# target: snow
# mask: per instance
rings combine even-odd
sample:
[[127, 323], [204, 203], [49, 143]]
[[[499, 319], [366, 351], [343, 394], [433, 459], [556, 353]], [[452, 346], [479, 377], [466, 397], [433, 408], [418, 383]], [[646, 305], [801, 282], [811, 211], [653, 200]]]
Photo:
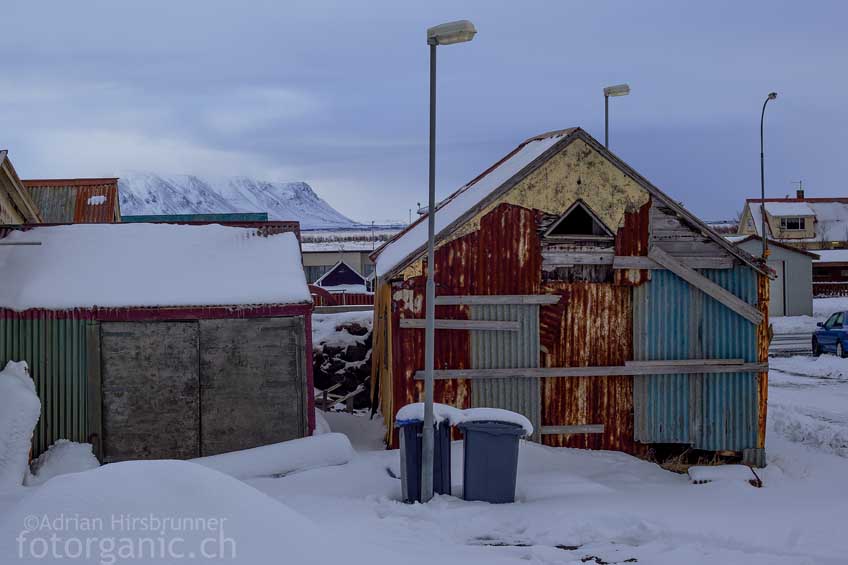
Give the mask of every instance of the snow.
[[813, 252], [819, 255], [820, 259], [814, 259], [813, 263], [829, 263], [848, 262], [848, 249], [836, 249], [832, 250], [814, 250]]
[[[239, 565], [294, 563], [299, 565], [320, 564], [341, 560], [343, 554], [335, 543], [329, 543], [316, 525], [282, 503], [233, 478], [191, 463], [176, 461], [141, 461], [109, 464], [93, 471], [63, 476], [32, 489], [9, 508], [4, 507], [0, 523], [0, 562], [66, 562], [88, 564], [135, 563], [143, 564], [211, 561]], [[356, 548], [356, 541], [343, 538], [346, 554], [365, 554], [366, 548]]]
[[326, 412], [322, 414], [334, 432], [345, 434], [357, 451], [372, 451], [385, 449], [385, 425], [382, 417], [378, 414], [371, 417], [369, 411], [349, 413], [341, 411], [337, 412]]
[[5, 240], [11, 242], [41, 242], [36, 246], [0, 246], [0, 306], [16, 310], [33, 308], [62, 309], [79, 307], [249, 305], [309, 303], [311, 299], [302, 266], [298, 242], [293, 232], [264, 237], [257, 235], [255, 229], [227, 227], [216, 225], [193, 226], [160, 224], [81, 224], [64, 226], [37, 227], [26, 231], [12, 231]]
[[0, 491], [21, 485], [28, 471], [28, 462], [32, 435], [40, 416], [41, 404], [36, 392], [34, 383], [29, 375], [26, 363], [9, 361], [0, 374]]
[[368, 329], [368, 333], [372, 332], [373, 322], [373, 311], [353, 311], [349, 312], [322, 314], [312, 314], [312, 331], [313, 349], [321, 349], [324, 345], [343, 348], [365, 342], [368, 334], [361, 336], [352, 335], [345, 329], [337, 330], [345, 324], [358, 324]]
[[769, 215], [778, 217], [795, 216], [810, 216], [814, 215], [814, 212], [810, 205], [805, 202], [766, 202], [764, 206]]
[[101, 465], [93, 453], [91, 444], [74, 442], [64, 439], [60, 439], [50, 446], [47, 451], [43, 453], [30, 464], [32, 474], [27, 476], [25, 482], [28, 487], [43, 483], [52, 478], [60, 475], [81, 472], [97, 468]]
[[829, 298], [817, 298], [813, 299], [813, 316], [804, 316], [776, 317], [770, 318], [775, 334], [810, 333], [816, 331], [818, 322], [823, 322], [832, 314], [839, 311], [848, 311], [848, 297], [833, 297]]
[[88, 205], [101, 205], [105, 203], [107, 199], [105, 195], [95, 195], [89, 197], [87, 201]]
[[122, 175], [118, 182], [120, 207], [123, 215], [157, 215], [262, 212], [267, 212], [270, 220], [299, 221], [302, 229], [352, 227], [358, 225], [337, 211], [317, 195], [306, 182], [269, 182], [246, 177], [212, 178], [189, 175], [160, 175], [149, 172], [131, 172]]
[[759, 480], [757, 476], [748, 466], [744, 465], [725, 464], [709, 466], [705, 465], [698, 465], [690, 467], [687, 472], [691, 480], [696, 483], [712, 482], [717, 481], [741, 481], [746, 482]]
[[349, 293], [365, 294], [368, 293], [366, 285], [347, 284], [343, 285], [326, 286], [320, 285], [322, 289], [323, 288], [332, 294]]
[[327, 466], [344, 465], [352, 459], [354, 452], [349, 440], [345, 435], [337, 433], [324, 433], [319, 435], [227, 453], [193, 459], [192, 462], [240, 479], [268, 476], [279, 476]]
[[[437, 238], [445, 228], [523, 169], [548, 149], [561, 140], [565, 133], [527, 142], [513, 155], [483, 177], [464, 186], [437, 206], [435, 218], [435, 231]], [[413, 224], [394, 241], [388, 243], [381, 249], [376, 260], [376, 271], [381, 276], [388, 273], [408, 256], [427, 243], [428, 225], [425, 214], [418, 222]]]
[[[523, 427], [527, 436], [533, 435], [533, 425], [525, 416], [505, 409], [480, 407], [480, 408], [459, 409], [445, 404], [434, 403], [434, 418], [437, 423], [446, 421], [453, 426], [457, 426], [465, 422], [472, 422], [495, 421], [511, 423]], [[396, 415], [396, 424], [402, 424], [409, 421], [424, 421], [424, 403], [411, 403], [401, 408]]]
[[317, 408], [314, 409], [315, 415], [315, 429], [312, 435], [321, 435], [331, 433], [332, 429], [324, 415], [323, 411]]
[[[241, 482], [191, 463], [167, 461], [112, 464], [92, 471], [58, 477], [41, 486], [0, 492], [0, 562], [15, 562], [16, 538], [26, 515], [108, 515], [113, 514], [227, 517], [225, 535], [239, 543], [236, 563], [280, 563], [349, 562], [355, 565], [465, 565], [537, 563], [635, 563], [647, 565], [844, 565], [848, 544], [844, 531], [848, 492], [840, 487], [848, 471], [848, 359], [797, 357], [790, 375], [774, 364], [770, 372], [767, 448], [768, 467], [756, 470], [765, 486], [757, 489], [739, 480], [717, 480], [696, 486], [685, 476], [621, 453], [547, 447], [531, 442], [520, 442], [517, 504], [496, 505], [462, 501], [462, 442], [452, 443], [453, 496], [437, 496], [429, 505], [400, 503], [399, 452], [363, 445], [347, 465], [316, 468], [278, 478], [266, 477]], [[367, 415], [325, 414], [334, 431], [363, 437], [380, 435]], [[817, 378], [821, 365], [832, 363], [830, 378]], [[197, 536], [189, 532], [188, 543], [195, 544]]]

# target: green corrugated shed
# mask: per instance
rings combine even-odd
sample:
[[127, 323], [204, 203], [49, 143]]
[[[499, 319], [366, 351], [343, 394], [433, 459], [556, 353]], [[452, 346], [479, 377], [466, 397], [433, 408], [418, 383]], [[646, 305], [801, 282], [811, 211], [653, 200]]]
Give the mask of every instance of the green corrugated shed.
[[168, 222], [268, 222], [268, 213], [221, 213], [219, 214], [188, 214], [166, 215], [122, 215], [122, 223], [145, 223]]

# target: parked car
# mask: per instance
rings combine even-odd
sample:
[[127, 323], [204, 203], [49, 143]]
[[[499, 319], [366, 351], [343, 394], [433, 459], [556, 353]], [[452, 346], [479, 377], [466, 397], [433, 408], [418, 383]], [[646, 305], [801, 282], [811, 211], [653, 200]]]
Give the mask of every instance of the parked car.
[[848, 356], [848, 327], [843, 326], [843, 323], [846, 319], [846, 312], [837, 312], [832, 315], [824, 322], [817, 323], [819, 329], [814, 332], [812, 339], [812, 349], [813, 355], [817, 356], [824, 352], [831, 352], [842, 358]]

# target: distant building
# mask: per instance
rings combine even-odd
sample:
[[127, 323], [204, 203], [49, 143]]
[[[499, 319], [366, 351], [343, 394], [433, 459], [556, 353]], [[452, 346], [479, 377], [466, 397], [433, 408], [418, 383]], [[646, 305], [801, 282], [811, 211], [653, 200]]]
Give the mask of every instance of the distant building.
[[33, 202], [18, 176], [9, 158], [7, 150], [0, 150], [0, 225], [15, 225], [31, 223], [41, 223], [41, 216], [37, 205]]
[[400, 231], [402, 227], [382, 226], [373, 229], [331, 230], [311, 230], [302, 233], [302, 246], [304, 267], [308, 283], [313, 284], [338, 264], [342, 262], [366, 279], [374, 272], [374, 262], [368, 257], [372, 252]]
[[[775, 278], [770, 281], [769, 316], [786, 316], [813, 315], [813, 264], [820, 259], [819, 254], [797, 248], [775, 241], [769, 241], [770, 252], [767, 264], [775, 273]], [[762, 255], [762, 241], [757, 235], [729, 237], [727, 238], [752, 255]]]
[[44, 223], [56, 224], [75, 223], [117, 223], [121, 221], [118, 197], [118, 178], [80, 178], [76, 179], [45, 179], [23, 180], [23, 185], [40, 211]]
[[314, 282], [315, 285], [323, 288], [332, 293], [344, 292], [359, 293], [367, 292], [366, 284], [366, 278], [352, 268], [343, 261], [340, 261], [327, 272]]
[[765, 211], [767, 237], [785, 244], [804, 249], [831, 249], [848, 248], [848, 198], [806, 198], [803, 191], [799, 190], [794, 198], [747, 199], [743, 210], [737, 234], [762, 236], [762, 215]]

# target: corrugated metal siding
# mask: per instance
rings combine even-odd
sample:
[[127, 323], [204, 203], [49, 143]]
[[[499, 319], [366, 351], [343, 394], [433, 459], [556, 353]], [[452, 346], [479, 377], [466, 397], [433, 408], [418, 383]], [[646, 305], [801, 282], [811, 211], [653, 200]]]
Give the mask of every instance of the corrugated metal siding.
[[[632, 343], [631, 288], [605, 283], [579, 283], [547, 282], [541, 291], [547, 294], [558, 294], [563, 297], [558, 304], [542, 306], [540, 315], [541, 324], [542, 367], [574, 367], [623, 365], [631, 357]], [[547, 435], [542, 438], [546, 445], [581, 448], [618, 450], [638, 455], [645, 449], [633, 440], [633, 378], [629, 376], [543, 378], [542, 424], [546, 426], [593, 424], [604, 424], [604, 433], [598, 434]]]
[[[89, 186], [81, 186], [77, 191], [76, 203], [73, 218], [74, 223], [111, 223], [116, 221], [117, 197], [117, 185], [91, 185]], [[102, 202], [97, 202], [105, 198]]]
[[42, 405], [41, 417], [34, 433], [33, 444], [33, 457], [37, 456], [56, 440], [64, 438], [80, 442], [88, 442], [87, 403], [87, 377], [86, 320], [83, 313], [64, 314], [60, 319], [56, 313], [45, 311], [33, 311], [23, 315], [0, 309], [0, 361], [3, 365], [10, 360], [27, 361]]
[[77, 195], [77, 187], [58, 188], [50, 187], [28, 187], [28, 190], [33, 200], [40, 210], [42, 218], [45, 223], [69, 223], [73, 221]]
[[[538, 367], [540, 354], [539, 335], [539, 305], [475, 305], [470, 308], [471, 320], [519, 321], [520, 331], [471, 331], [471, 367], [483, 369], [490, 368], [515, 368]], [[539, 440], [541, 427], [541, 387], [539, 378], [516, 377], [500, 379], [482, 379], [475, 382], [472, 388], [471, 406], [502, 408], [520, 413], [529, 419], [534, 427], [534, 439]]]
[[[660, 375], [634, 377], [635, 440], [650, 443], [687, 443], [704, 450], [739, 450], [756, 447], [758, 414], [758, 391], [756, 374]], [[737, 314], [668, 271], [658, 270], [653, 272], [651, 281], [634, 288], [634, 360], [657, 360], [715, 358], [741, 358], [748, 362], [757, 361], [756, 327]], [[704, 276], [751, 304], [757, 304], [757, 274], [748, 267], [738, 266], [733, 269], [708, 269], [700, 271]]]

